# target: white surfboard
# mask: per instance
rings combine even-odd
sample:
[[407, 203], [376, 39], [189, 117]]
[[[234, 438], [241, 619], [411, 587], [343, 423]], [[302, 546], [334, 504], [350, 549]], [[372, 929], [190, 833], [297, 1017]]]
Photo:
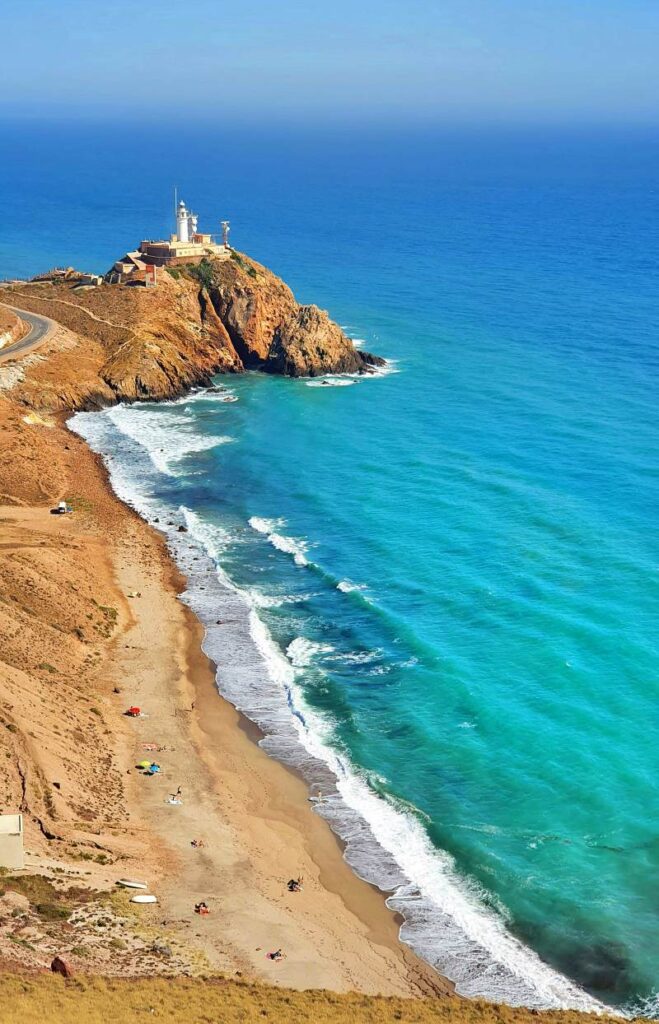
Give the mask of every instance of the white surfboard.
[[115, 883], [123, 887], [138, 889], [147, 889], [147, 884], [139, 881], [127, 879], [120, 879]]
[[130, 902], [140, 904], [156, 904], [158, 901], [157, 896], [146, 894], [142, 895], [136, 895], [131, 898]]

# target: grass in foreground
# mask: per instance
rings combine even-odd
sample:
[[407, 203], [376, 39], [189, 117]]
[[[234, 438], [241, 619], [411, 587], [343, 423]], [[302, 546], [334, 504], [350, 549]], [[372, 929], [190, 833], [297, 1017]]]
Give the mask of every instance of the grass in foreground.
[[189, 1024], [244, 1024], [269, 1020], [284, 1024], [291, 1022], [312, 1022], [316, 1024], [387, 1024], [394, 1021], [406, 1024], [429, 1024], [434, 1021], [450, 1024], [585, 1024], [590, 1020], [599, 1024], [614, 1024], [614, 1018], [592, 1017], [569, 1011], [541, 1013], [474, 1001], [455, 999], [410, 1000], [354, 995], [339, 995], [324, 991], [297, 992], [286, 989], [219, 979], [146, 979], [134, 980], [79, 978], [67, 982], [58, 976], [42, 975], [32, 977], [0, 976], [0, 1024], [107, 1024], [141, 1024], [155, 1020]]

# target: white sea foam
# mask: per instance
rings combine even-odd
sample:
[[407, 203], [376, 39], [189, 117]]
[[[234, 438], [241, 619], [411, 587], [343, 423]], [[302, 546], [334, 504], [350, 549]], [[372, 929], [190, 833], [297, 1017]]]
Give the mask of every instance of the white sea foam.
[[266, 536], [270, 544], [278, 550], [291, 555], [298, 566], [305, 566], [309, 564], [306, 554], [309, 544], [303, 539], [290, 537], [276, 532], [277, 528], [285, 526], [285, 520], [270, 520], [254, 516], [249, 519], [249, 525], [258, 532]]
[[109, 410], [106, 414], [120, 431], [131, 438], [147, 452], [155, 467], [162, 473], [169, 476], [175, 476], [174, 465], [188, 455], [217, 447], [218, 445], [231, 442], [233, 438], [226, 436], [211, 436], [196, 432], [187, 417], [169, 411], [144, 409], [136, 410], [130, 406], [118, 405]]
[[266, 535], [272, 533], [278, 528], [286, 525], [286, 520], [281, 518], [277, 519], [269, 519], [253, 516], [249, 520], [249, 525], [256, 531]]
[[336, 652], [333, 656], [332, 660], [338, 662], [353, 665], [363, 665], [371, 663], [381, 657], [383, 653], [381, 649], [370, 650], [349, 652]]
[[286, 654], [292, 665], [296, 668], [304, 668], [310, 665], [315, 657], [321, 654], [331, 653], [334, 649], [331, 645], [313, 641], [303, 637], [299, 637], [290, 643], [286, 651]]
[[368, 589], [366, 584], [358, 584], [348, 580], [342, 580], [337, 584], [336, 589], [344, 593], [348, 593], [358, 591], [363, 591]]
[[365, 379], [376, 377], [383, 377], [401, 372], [398, 366], [398, 360], [386, 359], [384, 365], [373, 367], [367, 375], [365, 375]]
[[306, 386], [311, 388], [332, 387], [341, 387], [350, 386], [358, 382], [356, 380], [337, 377], [324, 376], [326, 377], [316, 378], [312, 380], [305, 381]]
[[[261, 743], [268, 752], [299, 768], [324, 796], [314, 807], [346, 841], [346, 858], [360, 876], [392, 893], [387, 903], [404, 916], [401, 937], [456, 983], [459, 993], [520, 1005], [602, 1011], [604, 1007], [546, 964], [505, 929], [505, 908], [491, 909], [491, 898], [459, 873], [451, 856], [433, 846], [414, 808], [375, 793], [368, 775], [351, 764], [345, 753], [336, 747], [332, 720], [307, 706], [300, 686], [304, 668], [319, 652], [300, 636], [289, 647], [289, 658], [280, 650], [254, 606], [253, 595], [239, 590], [218, 565], [229, 536], [189, 509], [167, 510], [168, 519], [163, 523], [163, 504], [152, 490], [145, 449], [150, 440], [132, 424], [130, 437], [125, 418], [111, 420], [110, 413], [76, 415], [71, 428], [85, 436], [95, 450], [105, 454], [114, 489], [149, 518], [158, 513], [161, 528], [190, 584], [184, 598], [206, 626], [204, 650], [218, 664], [218, 684], [229, 700], [253, 719], [266, 734]], [[270, 540], [284, 522], [257, 518], [249, 524]], [[189, 533], [179, 533], [175, 523], [183, 519]], [[134, 411], [138, 423], [148, 410]]]
[[195, 390], [179, 398], [167, 402], [167, 407], [174, 406], [188, 406], [202, 401], [209, 402], [225, 403], [238, 401], [238, 397], [232, 389], [226, 386], [217, 389], [206, 388]]
[[247, 592], [251, 601], [256, 607], [265, 609], [281, 607], [285, 605], [299, 603], [307, 600], [312, 596], [309, 594], [295, 594], [291, 595], [285, 594], [281, 595], [267, 594], [255, 588], [249, 588]]

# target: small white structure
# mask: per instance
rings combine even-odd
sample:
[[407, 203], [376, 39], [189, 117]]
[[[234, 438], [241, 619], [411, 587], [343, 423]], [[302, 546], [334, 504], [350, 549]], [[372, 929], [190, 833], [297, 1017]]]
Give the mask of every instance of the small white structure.
[[22, 869], [24, 865], [23, 834], [23, 815], [19, 814], [0, 814], [0, 867], [15, 869]]
[[178, 204], [177, 209], [177, 241], [181, 243], [187, 243], [192, 241], [194, 236], [197, 232], [198, 216], [187, 209], [185, 203], [182, 199]]

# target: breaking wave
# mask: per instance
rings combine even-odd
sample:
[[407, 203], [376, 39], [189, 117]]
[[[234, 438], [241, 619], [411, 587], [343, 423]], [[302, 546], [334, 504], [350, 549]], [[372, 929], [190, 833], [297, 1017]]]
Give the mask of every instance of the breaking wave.
[[291, 555], [298, 566], [305, 566], [309, 564], [306, 554], [308, 547], [308, 543], [302, 539], [289, 537], [276, 532], [278, 528], [286, 525], [285, 520], [280, 519], [272, 520], [252, 516], [249, 520], [249, 525], [256, 531], [266, 536], [270, 544], [278, 550]]

